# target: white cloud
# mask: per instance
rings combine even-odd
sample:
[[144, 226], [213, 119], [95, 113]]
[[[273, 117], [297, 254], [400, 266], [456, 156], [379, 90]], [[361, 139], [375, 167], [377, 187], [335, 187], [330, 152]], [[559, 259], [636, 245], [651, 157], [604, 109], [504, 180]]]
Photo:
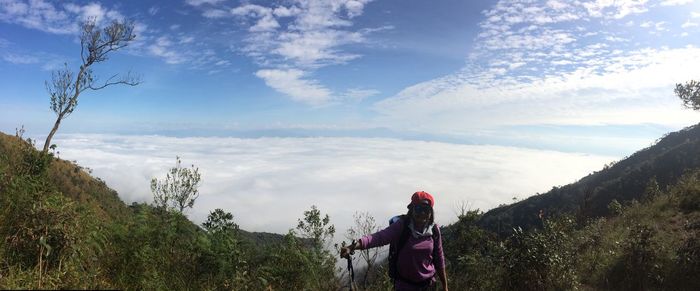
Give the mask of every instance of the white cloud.
[[6, 55], [3, 55], [3, 60], [10, 63], [17, 64], [32, 64], [39, 63], [39, 58], [29, 55], [8, 54], [4, 54]]
[[191, 43], [193, 42], [195, 38], [191, 36], [182, 36], [181, 38], [180, 36], [179, 43], [182, 44]]
[[662, 21], [655, 23], [655, 29], [658, 31], [660, 31], [669, 30], [667, 29], [663, 26], [667, 24], [666, 23], [665, 21]]
[[28, 1], [20, 0], [3, 0], [0, 4], [0, 21], [22, 25], [27, 28], [35, 29], [50, 33], [59, 34], [76, 34], [79, 30], [79, 23], [88, 19], [94, 19], [98, 25], [108, 21], [117, 20], [121, 20], [124, 18], [118, 11], [105, 8], [101, 4], [93, 2], [85, 5], [79, 5], [71, 3], [56, 6], [51, 2], [47, 2], [43, 0], [32, 0]]
[[118, 12], [113, 10], [109, 10], [103, 7], [98, 3], [90, 3], [83, 6], [72, 4], [65, 4], [64, 7], [67, 11], [80, 15], [79, 17], [80, 21], [85, 21], [91, 19], [95, 20], [96, 24], [100, 25], [106, 22], [116, 20], [123, 20], [124, 17]]
[[662, 6], [673, 6], [689, 4], [693, 2], [695, 0], [664, 0], [659, 4]]
[[[325, 66], [343, 64], [360, 57], [360, 54], [345, 52], [341, 48], [346, 45], [366, 42], [365, 35], [379, 30], [366, 29], [357, 31], [350, 30], [352, 19], [362, 14], [365, 7], [372, 0], [342, 0], [334, 1], [312, 0], [295, 0], [284, 3], [267, 6], [252, 4], [245, 4], [231, 10], [232, 14], [242, 19], [251, 21], [248, 29], [250, 33], [245, 39], [245, 45], [239, 50], [252, 58], [262, 67], [274, 69], [269, 72], [286, 72], [286, 76], [295, 75], [288, 72], [309, 72]], [[285, 78], [285, 84], [292, 84], [293, 88], [309, 86], [314, 94], [313, 102], [308, 102], [309, 98], [300, 98], [298, 93], [289, 96], [294, 100], [316, 104], [317, 100], [337, 101], [341, 98], [330, 98], [332, 92], [315, 81]], [[272, 87], [281, 92], [297, 92], [293, 90], [282, 90], [278, 87]], [[279, 21], [285, 17], [284, 23]], [[272, 84], [266, 79], [267, 85]]]
[[256, 72], [256, 76], [264, 80], [267, 85], [279, 92], [290, 96], [293, 100], [312, 105], [321, 105], [330, 101], [332, 92], [314, 80], [304, 79], [305, 75], [303, 71], [295, 69], [282, 70], [274, 69], [264, 69]]
[[699, 24], [695, 22], [692, 22], [689, 20], [687, 21], [680, 26], [685, 29], [686, 28], [693, 27], [697, 27]]
[[7, 0], [0, 3], [0, 21], [18, 24], [28, 28], [41, 30], [46, 32], [60, 34], [69, 34], [77, 31], [77, 22], [65, 11], [57, 9], [54, 5], [40, 0], [30, 1]]
[[173, 43], [168, 37], [163, 36], [156, 39], [155, 43], [151, 44], [148, 48], [149, 52], [153, 55], [164, 59], [166, 63], [171, 64], [178, 64], [182, 63], [186, 61], [185, 57], [172, 48]]
[[348, 43], [359, 42], [363, 39], [359, 33], [344, 33], [332, 30], [325, 31], [313, 31], [301, 33], [295, 32], [289, 32], [280, 34], [278, 38], [280, 42], [276, 49], [273, 51], [286, 59], [294, 60], [296, 64], [302, 67], [317, 67], [329, 64], [344, 63], [358, 57], [360, 55], [343, 53], [334, 50], [335, 46]]
[[153, 16], [157, 14], [159, 12], [160, 8], [157, 6], [152, 6], [148, 11], [149, 15]]
[[202, 14], [202, 16], [212, 19], [218, 18], [222, 18], [232, 15], [227, 11], [219, 9], [206, 9]]
[[221, 208], [234, 214], [234, 219], [244, 230], [283, 233], [296, 226], [296, 222], [311, 205], [317, 205], [323, 213], [328, 213], [338, 232], [339, 240], [352, 222], [352, 214], [356, 211], [368, 211], [380, 222], [405, 211], [412, 193], [420, 189], [433, 193], [436, 199], [437, 221], [443, 225], [456, 221], [455, 209], [458, 203], [466, 201], [473, 207], [485, 210], [510, 201], [512, 197], [523, 198], [559, 185], [570, 183], [615, 159], [611, 157], [521, 149], [509, 147], [460, 145], [431, 142], [357, 138], [269, 138], [249, 139], [227, 138], [174, 138], [155, 136], [59, 135], [55, 138], [63, 159], [77, 160], [80, 165], [94, 169], [93, 175], [103, 179], [116, 190], [126, 203], [152, 200], [148, 182], [152, 177], [162, 178], [167, 169], [173, 166], [176, 155], [180, 156], [184, 165], [195, 164], [202, 174], [201, 194], [188, 216], [200, 224], [212, 209]]
[[[311, 69], [336, 64], [342, 64], [358, 57], [360, 55], [341, 52], [338, 48], [344, 45], [365, 42], [364, 35], [370, 31], [356, 32], [340, 29], [351, 25], [350, 19], [360, 14], [361, 10], [368, 1], [347, 1], [333, 2], [312, 0], [314, 1], [295, 1], [293, 6], [266, 7], [252, 4], [242, 5], [231, 10], [232, 14], [247, 19], [253, 19], [255, 23], [248, 28], [251, 33], [246, 40], [247, 45], [243, 48], [243, 52], [265, 65], [287, 66], [291, 65], [301, 69]], [[294, 19], [285, 27], [281, 27], [276, 18], [292, 17]]]
[[304, 103], [315, 106], [319, 106], [332, 103], [345, 102], [358, 102], [380, 93], [378, 90], [370, 89], [355, 88], [349, 89], [340, 94], [336, 95], [330, 90], [322, 85], [316, 80], [307, 78], [307, 73], [303, 71], [295, 69], [265, 69], [256, 72], [256, 76], [264, 80], [266, 85], [281, 93], [288, 95], [295, 101]]
[[346, 100], [353, 101], [357, 102], [365, 99], [372, 96], [379, 95], [380, 91], [373, 89], [366, 89], [355, 88], [351, 89], [348, 89], [345, 93], [341, 95], [341, 99]]
[[257, 5], [249, 4], [232, 9], [231, 11], [232, 15], [249, 17], [257, 19], [256, 24], [250, 27], [248, 31], [255, 32], [273, 31], [281, 26], [279, 24], [273, 15], [273, 9]]
[[[390, 119], [408, 128], [420, 127], [424, 129], [439, 128], [443, 131], [465, 130], [472, 125], [483, 127], [494, 127], [508, 125], [547, 124], [629, 124], [652, 123], [674, 126], [692, 124], [697, 118], [692, 111], [682, 110], [672, 91], [675, 82], [694, 78], [697, 73], [692, 70], [700, 65], [700, 49], [691, 47], [682, 49], [654, 50], [643, 50], [605, 60], [594, 66], [583, 66], [569, 73], [547, 76], [527, 82], [520, 82], [515, 79], [489, 80], [491, 86], [484, 86], [478, 77], [467, 73], [452, 75], [408, 87], [393, 97], [377, 103], [376, 109]], [[410, 118], [417, 115], [427, 117], [419, 124], [414, 124]]]
[[211, 5], [215, 5], [224, 1], [226, 0], [186, 0], [185, 2], [190, 5], [195, 6], [199, 6], [205, 4]]
[[282, 18], [286, 17], [290, 17], [298, 15], [303, 12], [301, 9], [295, 6], [290, 7], [280, 6], [275, 8], [274, 7], [273, 14], [276, 16]]
[[648, 0], [620, 0], [616, 1], [604, 0], [595, 0], [597, 1], [583, 3], [583, 5], [587, 10], [590, 17], [601, 17], [611, 19], [620, 19], [632, 14], [640, 14], [648, 11], [647, 4]]

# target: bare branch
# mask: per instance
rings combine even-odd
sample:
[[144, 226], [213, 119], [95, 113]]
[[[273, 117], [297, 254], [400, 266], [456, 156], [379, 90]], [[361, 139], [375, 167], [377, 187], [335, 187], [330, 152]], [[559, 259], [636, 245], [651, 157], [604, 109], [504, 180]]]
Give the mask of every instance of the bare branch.
[[141, 84], [140, 77], [131, 74], [131, 72], [129, 72], [124, 76], [118, 80], [114, 81], [111, 81], [119, 75], [116, 74], [110, 77], [105, 83], [100, 86], [95, 87], [91, 85], [87, 88], [89, 88], [93, 90], [99, 90], [112, 85], [122, 84], [124, 85], [135, 86]]

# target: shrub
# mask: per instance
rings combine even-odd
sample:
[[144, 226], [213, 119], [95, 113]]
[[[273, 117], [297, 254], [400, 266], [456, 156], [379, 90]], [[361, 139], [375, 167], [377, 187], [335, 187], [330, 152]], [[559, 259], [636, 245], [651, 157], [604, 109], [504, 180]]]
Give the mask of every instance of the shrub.
[[504, 259], [505, 265], [505, 275], [502, 289], [515, 290], [569, 290], [578, 288], [579, 280], [575, 270], [576, 258], [573, 249], [573, 241], [570, 235], [575, 223], [573, 219], [566, 217], [558, 219], [545, 221], [543, 229], [527, 232], [519, 228], [515, 229], [513, 234], [507, 242]]
[[614, 289], [621, 290], [639, 290], [656, 289], [660, 288], [664, 280], [663, 267], [663, 261], [659, 254], [661, 246], [655, 239], [657, 233], [655, 229], [647, 225], [641, 224], [636, 224], [629, 229], [629, 235], [623, 243], [622, 248], [623, 253], [617, 263], [612, 266], [609, 279], [610, 284]]

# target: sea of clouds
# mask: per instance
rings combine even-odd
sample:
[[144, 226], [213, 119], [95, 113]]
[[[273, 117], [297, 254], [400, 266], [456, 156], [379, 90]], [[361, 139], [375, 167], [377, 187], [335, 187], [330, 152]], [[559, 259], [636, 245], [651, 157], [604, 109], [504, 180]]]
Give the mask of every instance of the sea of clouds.
[[484, 145], [469, 145], [381, 138], [343, 138], [339, 137], [287, 138], [172, 137], [89, 134], [58, 135], [55, 140], [62, 159], [73, 160], [93, 170], [93, 175], [106, 181], [107, 185], [116, 190], [125, 203], [151, 201], [150, 178], [163, 178], [167, 170], [175, 165], [175, 156], [180, 156], [183, 166], [196, 165], [202, 174], [201, 193], [193, 208], [185, 213], [196, 223], [202, 223], [212, 209], [221, 208], [233, 214], [235, 222], [244, 230], [283, 233], [296, 226], [304, 211], [315, 205], [331, 219], [337, 230], [336, 241], [344, 239], [346, 231], [352, 224], [354, 212], [368, 212], [383, 226], [391, 216], [405, 212], [412, 193], [423, 189], [433, 194], [436, 201], [436, 221], [441, 224], [454, 223], [461, 204], [473, 209], [487, 210], [503, 203], [507, 203], [549, 190], [554, 186], [565, 185], [601, 168], [617, 157]]

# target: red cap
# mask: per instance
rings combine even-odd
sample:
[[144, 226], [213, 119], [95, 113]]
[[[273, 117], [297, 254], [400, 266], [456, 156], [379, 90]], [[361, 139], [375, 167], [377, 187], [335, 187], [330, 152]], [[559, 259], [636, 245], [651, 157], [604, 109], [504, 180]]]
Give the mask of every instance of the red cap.
[[432, 195], [428, 193], [423, 191], [419, 191], [414, 193], [411, 198], [411, 203], [408, 205], [416, 205], [421, 203], [422, 202], [427, 201], [431, 207], [431, 209], [434, 205], [434, 200]]

